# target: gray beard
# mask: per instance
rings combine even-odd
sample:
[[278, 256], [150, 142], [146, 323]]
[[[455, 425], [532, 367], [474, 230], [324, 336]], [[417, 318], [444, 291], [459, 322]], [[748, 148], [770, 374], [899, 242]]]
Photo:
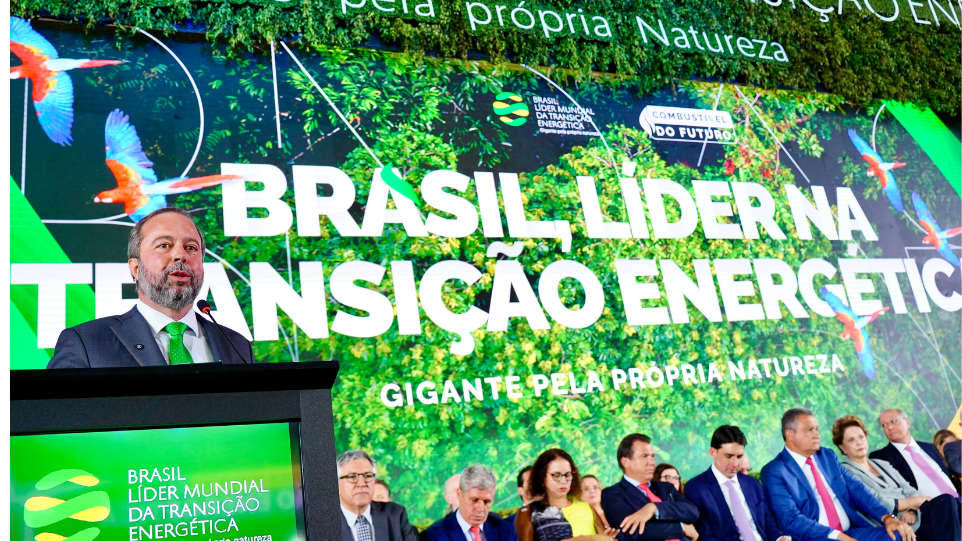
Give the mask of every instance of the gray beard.
[[[144, 266], [140, 265], [138, 269], [138, 290], [146, 294], [149, 299], [160, 306], [174, 310], [179, 310], [192, 304], [197, 296], [202, 284], [202, 276], [197, 276], [185, 263], [178, 263], [173, 265], [160, 274], [148, 274]], [[182, 271], [188, 273], [192, 279], [186, 286], [175, 287], [169, 284], [169, 275], [176, 271]]]

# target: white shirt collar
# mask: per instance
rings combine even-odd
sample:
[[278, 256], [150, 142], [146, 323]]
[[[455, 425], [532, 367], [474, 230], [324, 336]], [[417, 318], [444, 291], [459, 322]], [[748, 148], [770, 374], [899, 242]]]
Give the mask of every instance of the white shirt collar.
[[734, 481], [736, 486], [740, 487], [737, 478], [737, 474], [732, 478], [727, 477], [721, 472], [712, 463], [711, 470], [715, 476], [716, 479], [720, 485], [724, 486], [730, 481]]
[[[785, 449], [792, 457], [796, 462], [800, 468], [804, 466], [809, 457], [805, 457], [785, 447]], [[812, 458], [813, 462], [814, 464], [814, 458]]]
[[[460, 509], [453, 511], [456, 515], [457, 520], [463, 532], [468, 539], [473, 538], [470, 533], [470, 529], [472, 526], [462, 517], [460, 513]], [[483, 526], [479, 528], [483, 531]]]
[[[342, 504], [340, 504], [341, 509], [350, 528], [354, 528], [357, 521], [359, 515], [349, 510]], [[371, 505], [369, 504], [361, 515], [365, 517], [373, 530], [373, 525], [371, 513]]]
[[[142, 300], [138, 299], [136, 305], [138, 310], [147, 321], [154, 333], [155, 338], [170, 323], [174, 321], [173, 319], [151, 307], [146, 304]], [[198, 337], [202, 336], [196, 314], [195, 310], [190, 310], [184, 317], [179, 320], [187, 325], [190, 330]]]
[[911, 440], [908, 444], [899, 443], [895, 442], [891, 442], [900, 452], [904, 452], [906, 447], [911, 447], [915, 450], [921, 450], [920, 446], [917, 443], [912, 437]]
[[624, 475], [624, 479], [636, 487], [640, 486], [642, 483], [629, 477], [626, 475]]

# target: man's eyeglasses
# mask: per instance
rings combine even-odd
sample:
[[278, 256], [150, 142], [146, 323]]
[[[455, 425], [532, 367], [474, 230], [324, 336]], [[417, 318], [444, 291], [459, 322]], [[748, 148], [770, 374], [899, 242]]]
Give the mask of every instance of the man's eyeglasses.
[[893, 425], [906, 418], [902, 417], [897, 417], [885, 423], [880, 423], [881, 428], [884, 430]]
[[353, 473], [341, 476], [337, 479], [346, 480], [348, 483], [355, 484], [362, 478], [365, 482], [372, 482], [376, 478], [376, 474], [371, 472], [365, 473]]
[[567, 481], [571, 481], [575, 475], [571, 472], [561, 473], [560, 472], [548, 473], [556, 482], [560, 482], [563, 479]]

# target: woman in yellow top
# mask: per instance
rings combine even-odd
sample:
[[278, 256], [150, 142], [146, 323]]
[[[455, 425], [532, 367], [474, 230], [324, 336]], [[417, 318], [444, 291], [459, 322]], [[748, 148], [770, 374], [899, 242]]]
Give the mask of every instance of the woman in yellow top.
[[535, 460], [529, 479], [529, 493], [535, 501], [519, 509], [515, 523], [519, 541], [609, 541], [618, 534], [618, 530], [605, 527], [601, 518], [590, 505], [577, 498], [581, 495], [580, 479], [573, 461], [568, 453], [560, 449], [548, 449]]

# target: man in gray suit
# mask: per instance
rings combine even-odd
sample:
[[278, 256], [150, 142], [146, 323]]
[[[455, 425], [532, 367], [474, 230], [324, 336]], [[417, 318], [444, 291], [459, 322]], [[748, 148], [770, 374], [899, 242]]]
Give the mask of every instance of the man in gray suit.
[[342, 514], [341, 516], [342, 541], [418, 541], [418, 532], [409, 522], [405, 508], [395, 503], [372, 501], [377, 469], [376, 463], [368, 454], [361, 450], [348, 450], [337, 457], [338, 490]]
[[127, 367], [214, 362], [241, 364], [253, 362], [251, 343], [241, 335], [197, 315], [192, 307], [203, 283], [203, 264], [205, 245], [202, 234], [186, 212], [179, 208], [167, 207], [148, 214], [131, 230], [127, 250], [129, 268], [137, 283], [138, 297], [137, 305], [125, 314], [101, 318], [63, 330], [47, 368], [82, 368]]

